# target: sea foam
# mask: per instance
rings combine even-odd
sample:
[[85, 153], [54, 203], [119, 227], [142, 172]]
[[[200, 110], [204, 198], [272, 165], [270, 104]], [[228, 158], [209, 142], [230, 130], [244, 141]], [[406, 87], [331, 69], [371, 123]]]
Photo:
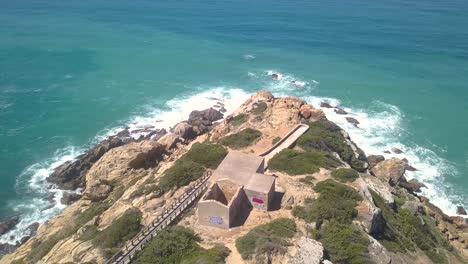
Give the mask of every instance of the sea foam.
[[[6, 243], [15, 244], [30, 233], [29, 226], [34, 223], [43, 223], [62, 211], [67, 206], [59, 202], [64, 194], [71, 191], [60, 190], [52, 184], [46, 181], [47, 177], [59, 166], [65, 162], [72, 161], [86, 150], [108, 137], [126, 129], [130, 131], [132, 137], [136, 139], [149, 133], [145, 128], [159, 129], [164, 128], [168, 130], [177, 123], [187, 119], [191, 111], [204, 109], [222, 104], [226, 111], [225, 115], [229, 114], [235, 110], [249, 97], [248, 93], [240, 89], [221, 87], [217, 87], [179, 96], [166, 102], [164, 109], [155, 108], [151, 106], [147, 106], [148, 111], [143, 114], [134, 116], [123, 122], [123, 126], [117, 126], [101, 131], [87, 146], [77, 147], [69, 147], [59, 150], [50, 158], [27, 167], [17, 178], [16, 190], [23, 199], [9, 201], [8, 204], [20, 218], [18, 225], [12, 230], [0, 237], [0, 243]], [[80, 193], [81, 189], [72, 192]]]

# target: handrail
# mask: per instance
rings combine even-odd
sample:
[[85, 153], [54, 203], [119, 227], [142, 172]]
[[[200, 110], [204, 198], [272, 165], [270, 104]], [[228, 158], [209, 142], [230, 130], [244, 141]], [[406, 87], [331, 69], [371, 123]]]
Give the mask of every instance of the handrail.
[[176, 201], [165, 210], [152, 222], [141, 230], [134, 238], [130, 240], [113, 256], [105, 263], [110, 264], [129, 264], [135, 254], [143, 248], [145, 244], [158, 234], [163, 229], [169, 225], [173, 221], [208, 187], [208, 180], [211, 176], [212, 172], [208, 170], [201, 178], [192, 183], [188, 190], [178, 197]]

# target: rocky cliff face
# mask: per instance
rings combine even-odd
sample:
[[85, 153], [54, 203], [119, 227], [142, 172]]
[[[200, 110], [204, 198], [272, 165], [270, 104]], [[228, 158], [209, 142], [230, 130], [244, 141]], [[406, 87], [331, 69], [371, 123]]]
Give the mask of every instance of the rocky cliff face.
[[[187, 120], [178, 124], [167, 133], [154, 133], [148, 137], [137, 141], [120, 136], [111, 138], [87, 153], [76, 162], [64, 164], [48, 179], [66, 189], [84, 187], [83, 197], [73, 197], [74, 202], [59, 215], [40, 226], [36, 234], [14, 252], [1, 258], [0, 263], [56, 263], [104, 263], [110, 253], [86, 238], [109, 228], [131, 208], [138, 208], [142, 216], [141, 225], [147, 225], [188, 187], [173, 188], [164, 192], [157, 188], [162, 176], [195, 142], [215, 141], [248, 128], [257, 129], [262, 136], [240, 151], [258, 154], [270, 147], [275, 138], [284, 136], [288, 131], [300, 122], [313, 122], [326, 119], [324, 113], [296, 97], [274, 98], [270, 92], [260, 91], [251, 97], [236, 111], [222, 120], [222, 113], [214, 109], [193, 112]], [[378, 156], [368, 156], [369, 171], [364, 169], [357, 179], [344, 183], [358, 193], [361, 198], [357, 203], [352, 225], [360, 231], [367, 241], [366, 259], [374, 263], [437, 263], [429, 258], [421, 249], [397, 253], [390, 251], [382, 238], [388, 235], [388, 224], [394, 208], [403, 207], [400, 197], [405, 197], [404, 208], [423, 221], [435, 221], [435, 225], [453, 251], [440, 247], [449, 263], [460, 263], [468, 258], [468, 227], [466, 219], [447, 216], [423, 197], [417, 197], [417, 190], [423, 186], [416, 182], [407, 182], [403, 175], [409, 166], [407, 161], [396, 159], [385, 160]], [[310, 223], [294, 215], [291, 209], [306, 205], [308, 200], [315, 199], [323, 195], [311, 187], [332, 178], [330, 170], [322, 168], [317, 172], [306, 175], [292, 176], [280, 171], [266, 171], [277, 175], [277, 208], [268, 212], [252, 211], [244, 224], [231, 230], [220, 230], [198, 225], [196, 210], [192, 209], [178, 223], [194, 230], [205, 241], [202, 247], [210, 247], [221, 243], [232, 251], [226, 259], [227, 263], [254, 263], [256, 259], [243, 259], [236, 247], [236, 240], [261, 224], [283, 217], [294, 219], [297, 225], [297, 233], [290, 241], [286, 251], [273, 251], [269, 256], [271, 263], [330, 263], [331, 246], [319, 242], [320, 238], [310, 235], [318, 232], [316, 223]], [[343, 130], [345, 144], [350, 145], [354, 155], [359, 155], [358, 149]], [[336, 153], [332, 153], [344, 168], [351, 166]], [[9, 227], [8, 223], [0, 226], [2, 230]], [[376, 201], [375, 196], [381, 197], [382, 202]], [[297, 145], [294, 150], [302, 151]]]

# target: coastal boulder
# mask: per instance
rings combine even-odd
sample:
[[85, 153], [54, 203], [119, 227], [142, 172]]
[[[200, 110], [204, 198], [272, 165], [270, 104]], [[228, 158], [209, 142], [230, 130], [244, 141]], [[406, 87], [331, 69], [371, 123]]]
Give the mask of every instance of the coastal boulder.
[[176, 145], [176, 144], [182, 141], [179, 135], [170, 132], [162, 136], [158, 141], [158, 143], [165, 146], [167, 150], [171, 149], [177, 146]]
[[163, 157], [163, 155], [166, 151], [165, 146], [157, 142], [153, 141], [146, 141], [141, 144], [141, 148], [139, 153], [129, 162], [128, 166], [133, 169], [146, 169], [150, 168], [155, 167], [158, 163]]
[[189, 140], [194, 139], [197, 135], [197, 133], [193, 130], [193, 126], [189, 125], [188, 123], [184, 121], [177, 124], [176, 125], [172, 130], [173, 133], [180, 136], [181, 137]]
[[212, 129], [213, 123], [214, 122], [223, 119], [223, 113], [213, 108], [209, 108], [201, 111], [192, 111], [187, 122], [189, 125], [193, 126], [193, 130], [195, 131], [197, 135], [200, 135], [205, 133]]
[[323, 262], [324, 256], [324, 249], [321, 243], [317, 241], [310, 238], [305, 237], [301, 237], [297, 242], [295, 246], [296, 251], [294, 255], [290, 257], [288, 264], [319, 264]]
[[351, 117], [346, 117], [346, 120], [350, 123], [354, 125], [355, 127], [359, 127], [357, 126], [361, 123], [355, 118]]
[[342, 115], [347, 115], [348, 113], [348, 112], [341, 108], [337, 108], [333, 111], [337, 114]]
[[321, 102], [320, 105], [320, 107], [325, 108], [332, 108], [334, 107], [329, 104], [330, 103], [325, 102]]
[[85, 175], [95, 162], [97, 162], [105, 153], [114, 148], [121, 146], [130, 140], [128, 137], [128, 131], [124, 131], [115, 136], [110, 137], [99, 144], [82, 155], [78, 156], [75, 161], [68, 161], [57, 167], [51, 175], [46, 179], [50, 182], [56, 184], [59, 188], [67, 190], [72, 190], [85, 186]]
[[398, 185], [406, 189], [411, 193], [415, 193], [420, 192], [422, 187], [427, 188], [427, 186], [423, 183], [422, 183], [415, 179], [411, 179], [410, 181], [406, 181], [405, 177], [402, 177]]
[[397, 154], [402, 154], [403, 152], [401, 149], [394, 147], [390, 150], [394, 153]]
[[404, 174], [406, 169], [406, 162], [400, 159], [396, 158], [390, 158], [392, 159], [385, 160], [380, 162], [371, 169], [371, 172], [376, 176], [382, 179], [386, 179], [391, 184], [395, 185], [400, 181]]
[[467, 213], [464, 207], [462, 206], [457, 206], [457, 214], [462, 215], [467, 215]]
[[66, 205], [70, 205], [72, 204], [81, 198], [81, 195], [74, 193], [65, 193], [61, 199], [61, 203]]
[[99, 185], [88, 186], [84, 194], [85, 198], [90, 200], [93, 202], [98, 202], [103, 200], [107, 198], [110, 193], [112, 192], [113, 188], [112, 186], [105, 184], [97, 184]]
[[368, 158], [369, 169], [371, 169], [376, 166], [379, 162], [384, 161], [385, 159], [383, 155], [369, 155]]
[[318, 109], [315, 109], [312, 105], [306, 104], [305, 104], [300, 107], [300, 114], [302, 117], [311, 121], [315, 121], [326, 118], [325, 117], [325, 115], [322, 110]]

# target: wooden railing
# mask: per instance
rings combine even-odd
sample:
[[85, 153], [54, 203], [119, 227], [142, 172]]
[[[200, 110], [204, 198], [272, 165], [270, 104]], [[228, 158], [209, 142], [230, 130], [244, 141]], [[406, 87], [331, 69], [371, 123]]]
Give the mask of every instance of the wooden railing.
[[126, 243], [119, 251], [105, 263], [110, 264], [129, 264], [138, 251], [139, 251], [143, 248], [145, 244], [158, 234], [162, 230], [170, 224], [201, 194], [205, 191], [208, 186], [208, 180], [213, 172], [207, 171], [203, 176], [203, 177], [197, 180], [190, 185], [188, 190], [181, 195], [172, 205], [167, 208], [149, 225], [145, 227], [131, 240]]

